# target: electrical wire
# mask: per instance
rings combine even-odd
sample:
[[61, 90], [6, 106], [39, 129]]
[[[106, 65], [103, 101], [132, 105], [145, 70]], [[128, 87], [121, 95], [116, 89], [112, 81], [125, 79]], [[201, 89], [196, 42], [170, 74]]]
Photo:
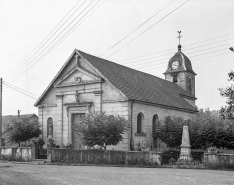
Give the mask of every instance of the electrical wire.
[[[210, 45], [218, 43], [225, 41], [229, 41], [234, 39], [234, 38], [229, 38], [231, 39], [226, 39], [224, 40], [211, 43], [195, 47], [186, 49], [183, 49], [183, 51], [186, 51], [194, 49], [199, 48]], [[148, 60], [146, 59], [151, 59], [163, 56], [171, 55], [175, 53], [173, 52], [174, 53], [170, 53], [156, 56], [148, 58], [138, 60], [134, 60], [130, 62], [126, 62], [129, 63], [133, 63], [137, 61]], [[227, 45], [231, 44], [229, 43], [225, 44], [212, 47], [210, 48], [214, 48], [226, 45]], [[125, 59], [127, 60], [122, 60], [116, 62], [120, 62], [129, 60], [131, 59]], [[134, 57], [134, 59], [141, 58], [143, 57]], [[208, 49], [204, 49], [202, 50], [206, 50]], [[152, 55], [154, 54], [149, 54]], [[175, 50], [174, 48], [173, 50]]]
[[[77, 6], [79, 2], [76, 3], [74, 7], [73, 5], [73, 7], [63, 18], [53, 29], [39, 44], [35, 49], [31, 52], [30, 53], [15, 69], [11, 72], [9, 73], [7, 77], [10, 78], [14, 72], [18, 71], [23, 65], [24, 67], [24, 64], [26, 64], [28, 60], [32, 58], [32, 56], [29, 58], [30, 55], [34, 53], [34, 51], [38, 49], [39, 46], [43, 43], [44, 43], [45, 40], [47, 40], [47, 41], [54, 36], [55, 33], [68, 21], [73, 14], [74, 16], [74, 13], [78, 11], [81, 6], [82, 6], [85, 1], [85, 0], [84, 1], [78, 8], [77, 8], [75, 12], [73, 12], [71, 16], [70, 15], [68, 19], [66, 19], [65, 23], [62, 24], [55, 32], [54, 31], [57, 28], [63, 21], [73, 9]], [[40, 50], [46, 43], [42, 45], [36, 53], [39, 51], [40, 51]], [[53, 31], [54, 33], [53, 35], [51, 36], [50, 35], [53, 33]], [[49, 36], [51, 37], [49, 39], [47, 39]], [[26, 61], [26, 62], [23, 61], [27, 60]], [[22, 65], [21, 66], [21, 67], [18, 66]]]
[[33, 96], [39, 97], [39, 96], [24, 90], [20, 88], [8, 83], [5, 81], [3, 81], [5, 84], [13, 87], [21, 91], [23, 91], [28, 94], [31, 94]]
[[[165, 50], [158, 52], [148, 54], [135, 57], [121, 60], [116, 61], [119, 62], [135, 59], [137, 58], [141, 58], [143, 57], [152, 55], [165, 52], [175, 50], [175, 48], [170, 48], [172, 49]], [[189, 46], [194, 45], [205, 42], [218, 39], [221, 38], [229, 36], [234, 35], [234, 34], [229, 34], [227, 35], [226, 35], [210, 39], [194, 43], [186, 45], [183, 45], [183, 49], [185, 46], [185, 48]], [[224, 41], [227, 41], [225, 40], [221, 40], [223, 41], [213, 42], [216, 43]], [[233, 39], [232, 37], [231, 39]], [[228, 38], [227, 40], [229, 40]], [[200, 47], [202, 47], [201, 45]]]
[[94, 0], [93, 0], [83, 9], [84, 10], [80, 12], [67, 26], [53, 39], [36, 57], [34, 57], [32, 61], [42, 54], [57, 38], [72, 24], [87, 8], [91, 5], [91, 2], [92, 4]]
[[[149, 64], [156, 61], [159, 61], [168, 59], [169, 58], [165, 58], [157, 60], [150, 61], [146, 61], [145, 60], [156, 58], [158, 57], [150, 57], [152, 58], [142, 59], [144, 60], [139, 60], [127, 63], [125, 63], [125, 65], [130, 63], [144, 61], [145, 61], [146, 62], [145, 63], [135, 64], [132, 65], [135, 66], [145, 64]], [[223, 45], [218, 46], [209, 48], [208, 48], [201, 50], [190, 52], [185, 55], [195, 53], [211, 49], [216, 48], [221, 46], [225, 46]], [[211, 53], [220, 51], [227, 50], [225, 49], [227, 48], [213, 51], [206, 53], [201, 53], [197, 55], [194, 55], [197, 56], [198, 56]], [[190, 57], [194, 57], [195, 56], [190, 56]], [[224, 44], [227, 45], [229, 44]], [[170, 54], [165, 54], [168, 55]]]
[[147, 31], [149, 30], [163, 20], [171, 14], [180, 8], [189, 1], [191, 0], [187, 0], [187, 1], [183, 3], [179, 6], [173, 10], [165, 16], [155, 23], [148, 28], [144, 31], [142, 32], [131, 40], [124, 45], [120, 48], [111, 54], [106, 57], [105, 59], [109, 58], [111, 56], [117, 52], [130, 43], [136, 39]]
[[145, 21], [131, 32], [124, 37], [116, 43], [103, 53], [98, 57], [100, 57], [106, 53], [117, 45], [133, 33], [141, 27], [150, 20], [154, 17], [159, 13], [162, 11], [168, 6], [176, 0], [174, 0], [172, 1], [164, 7], [161, 9], [156, 13]]
[[[48, 54], [54, 49], [63, 41], [62, 39], [65, 37], [65, 38], [80, 25], [96, 10], [104, 1], [103, 2], [99, 4], [97, 8], [89, 15], [78, 25], [77, 25], [80, 21], [77, 22], [65, 35], [61, 38], [43, 55], [30, 66], [23, 71], [22, 72], [21, 74], [20, 74], [16, 77], [15, 78], [22, 76], [22, 74], [23, 74], [28, 70], [33, 67], [39, 62]], [[89, 11], [93, 9], [100, 1], [94, 5], [80, 20], [82, 20], [84, 17], [85, 16], [89, 13]], [[58, 42], [60, 43], [57, 45], [56, 45]], [[75, 29], [72, 28], [76, 27], [75, 28]], [[58, 41], [62, 41], [60, 42]]]
[[10, 86], [9, 86], [5, 83], [3, 83], [4, 85], [10, 88], [15, 90], [16, 91], [21, 93], [27, 96], [37, 100], [38, 99], [27, 94], [16, 89]]

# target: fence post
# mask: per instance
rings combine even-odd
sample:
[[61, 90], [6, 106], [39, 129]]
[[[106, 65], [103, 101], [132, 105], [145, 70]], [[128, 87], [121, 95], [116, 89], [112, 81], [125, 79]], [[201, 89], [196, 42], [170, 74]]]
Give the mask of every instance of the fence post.
[[32, 143], [31, 148], [31, 160], [35, 160], [38, 159], [38, 145], [34, 143]]

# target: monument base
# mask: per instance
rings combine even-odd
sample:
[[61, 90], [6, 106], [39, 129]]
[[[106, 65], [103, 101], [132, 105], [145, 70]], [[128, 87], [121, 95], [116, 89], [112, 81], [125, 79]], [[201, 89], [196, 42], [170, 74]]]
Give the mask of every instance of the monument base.
[[194, 160], [191, 156], [191, 150], [190, 146], [181, 146], [181, 150], [179, 159], [177, 160], [176, 164], [189, 164], [193, 165], [194, 164]]

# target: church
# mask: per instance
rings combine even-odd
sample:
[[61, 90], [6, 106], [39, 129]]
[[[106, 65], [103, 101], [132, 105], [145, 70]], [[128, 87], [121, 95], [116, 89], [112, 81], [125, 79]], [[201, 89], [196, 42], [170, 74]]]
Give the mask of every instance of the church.
[[186, 119], [198, 112], [195, 107], [195, 79], [196, 73], [193, 71], [191, 62], [188, 57], [183, 54], [181, 50], [181, 45], [179, 45], [178, 50], [172, 58], [168, 61], [168, 66], [164, 74], [166, 79], [162, 79], [152, 75], [97, 57], [75, 49], [57, 74], [34, 105], [38, 108], [38, 117], [43, 126], [43, 137], [46, 142], [48, 137], [52, 138], [57, 146], [65, 145], [68, 143], [72, 143], [76, 149], [84, 149], [85, 147], [81, 142], [79, 136], [74, 132], [72, 123], [78, 121], [82, 115], [95, 111], [105, 111], [109, 116], [121, 115], [130, 121], [130, 129], [123, 135], [124, 139], [116, 146], [110, 146], [106, 149], [123, 150], [127, 151], [138, 144], [144, 147], [154, 150], [157, 146], [157, 141], [153, 133], [158, 121], [166, 116], [180, 116]]

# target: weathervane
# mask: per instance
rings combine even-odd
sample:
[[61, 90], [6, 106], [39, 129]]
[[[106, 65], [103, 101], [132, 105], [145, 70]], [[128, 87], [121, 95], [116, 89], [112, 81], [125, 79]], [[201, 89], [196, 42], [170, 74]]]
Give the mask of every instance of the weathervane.
[[178, 31], [179, 35], [177, 38], [179, 38], [179, 46], [180, 44], [180, 40], [182, 36], [180, 35], [181, 31]]

